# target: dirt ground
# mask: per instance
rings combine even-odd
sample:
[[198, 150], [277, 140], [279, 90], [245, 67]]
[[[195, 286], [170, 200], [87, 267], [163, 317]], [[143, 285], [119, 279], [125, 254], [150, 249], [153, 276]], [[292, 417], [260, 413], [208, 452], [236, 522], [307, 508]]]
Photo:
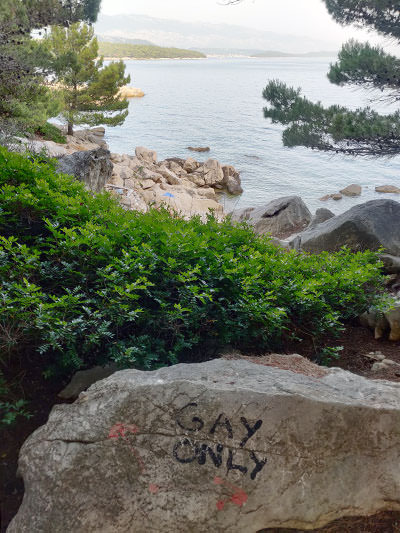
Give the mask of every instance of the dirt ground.
[[[66, 383], [57, 380], [45, 381], [38, 370], [33, 367], [28, 375], [21, 376], [22, 390], [23, 395], [31, 405], [32, 417], [28, 420], [22, 419], [9, 429], [2, 431], [0, 443], [0, 532], [4, 533], [12, 517], [16, 514], [23, 497], [23, 483], [17, 476], [17, 460], [20, 447], [29, 435], [46, 421], [52, 407], [62, 401], [56, 396]], [[379, 372], [372, 372], [373, 360], [364, 356], [370, 352], [380, 351], [388, 358], [400, 363], [400, 342], [394, 343], [387, 340], [375, 341], [371, 332], [359, 326], [348, 326], [341, 337], [332, 341], [330, 345], [344, 346], [340, 359], [332, 362], [329, 366], [337, 366], [372, 379], [385, 379], [400, 382], [400, 370], [394, 366], [387, 370]], [[388, 512], [369, 517], [356, 517], [339, 520], [322, 529], [314, 530], [315, 533], [400, 533], [400, 512], [386, 513]], [[312, 358], [313, 354], [312, 346], [297, 344], [286, 347], [286, 353], [295, 353]], [[261, 533], [303, 533], [298, 530], [276, 529], [265, 529]], [[271, 364], [271, 356], [257, 354], [257, 362], [263, 364]], [[306, 363], [306, 368], [299, 368], [303, 372], [324, 371], [316, 369], [313, 365]], [[246, 356], [253, 359], [254, 355]]]

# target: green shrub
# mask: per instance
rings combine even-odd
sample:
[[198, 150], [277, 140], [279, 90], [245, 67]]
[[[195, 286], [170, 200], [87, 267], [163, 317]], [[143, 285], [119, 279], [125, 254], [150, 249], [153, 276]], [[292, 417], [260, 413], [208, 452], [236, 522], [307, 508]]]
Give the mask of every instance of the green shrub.
[[12, 394], [8, 385], [5, 380], [3, 376], [0, 371], [0, 428], [5, 426], [9, 426], [13, 424], [18, 417], [22, 416], [26, 418], [30, 418], [31, 414], [26, 410], [27, 402], [22, 399], [11, 399]]
[[0, 352], [10, 357], [23, 358], [26, 353], [36, 352], [35, 361], [50, 375], [112, 360], [124, 367], [152, 368], [181, 361], [209, 357], [228, 344], [244, 350], [278, 350], [287, 338], [312, 338], [315, 344], [323, 348], [324, 335], [339, 332], [345, 320], [355, 317], [373, 303], [382, 284], [381, 266], [374, 252], [354, 253], [345, 250], [337, 253], [310, 256], [282, 250], [274, 246], [267, 237], [261, 238], [246, 226], [233, 226], [229, 220], [221, 222], [210, 216], [205, 224], [198, 218], [187, 220], [163, 210], [152, 210], [145, 214], [123, 210], [111, 196], [105, 193], [97, 196], [85, 190], [82, 184], [71, 177], [57, 174], [51, 165], [0, 149], [0, 277], [1, 281]]
[[67, 141], [66, 137], [62, 134], [59, 128], [48, 122], [38, 127], [36, 133], [41, 136], [45, 140], [50, 140], [64, 145]]

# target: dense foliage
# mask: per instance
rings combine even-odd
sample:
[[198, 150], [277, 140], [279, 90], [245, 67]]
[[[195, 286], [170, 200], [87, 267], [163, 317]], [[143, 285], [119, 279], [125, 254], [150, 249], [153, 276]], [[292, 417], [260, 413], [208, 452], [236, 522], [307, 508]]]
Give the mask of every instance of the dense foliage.
[[117, 43], [99, 42], [99, 51], [101, 55], [111, 58], [134, 58], [138, 59], [183, 58], [206, 58], [205, 54], [196, 51], [176, 48], [163, 47], [152, 45]]
[[6, 134], [25, 133], [33, 128], [45, 123], [47, 118], [57, 113], [57, 103], [52, 99], [51, 94], [43, 83], [43, 74], [37, 63], [31, 32], [52, 24], [67, 24], [79, 20], [90, 22], [95, 22], [100, 5], [100, 0], [1, 0], [0, 5], [0, 137], [4, 138]]
[[[342, 106], [323, 107], [320, 103], [313, 103], [301, 96], [301, 90], [292, 88], [276, 80], [269, 82], [263, 94], [269, 105], [264, 111], [265, 117], [288, 126], [283, 135], [284, 145], [291, 147], [300, 145], [325, 151], [355, 155], [380, 156], [392, 156], [400, 153], [400, 111], [384, 116], [375, 112], [369, 107], [352, 111]], [[351, 40], [341, 48], [337, 62], [331, 66], [328, 77], [331, 82], [340, 85], [349, 85], [378, 91], [377, 100], [396, 102], [400, 101], [400, 58], [384, 51], [381, 47]], [[398, 0], [325, 0], [328, 9], [337, 21], [343, 24], [354, 24], [376, 30], [385, 36], [400, 41], [400, 13]]]
[[94, 36], [94, 28], [85, 24], [75, 23], [66, 28], [58, 26], [52, 27], [51, 32], [42, 41], [40, 48], [44, 50], [46, 68], [53, 74], [58, 92], [61, 97], [62, 109], [61, 115], [68, 125], [68, 133], [72, 136], [74, 124], [84, 124], [92, 126], [103, 124], [112, 126], [121, 125], [128, 114], [128, 101], [120, 98], [118, 94], [120, 88], [129, 83], [130, 77], [125, 75], [125, 64], [121, 61], [104, 66], [102, 58], [98, 59], [99, 52], [97, 40]]
[[342, 322], [357, 315], [373, 301], [381, 281], [380, 266], [375, 253], [369, 252], [354, 254], [344, 250], [339, 253], [310, 256], [285, 251], [274, 246], [268, 238], [255, 235], [251, 229], [210, 218], [204, 224], [197, 218], [186, 220], [155, 209], [145, 214], [123, 210], [114, 198], [105, 193], [96, 196], [71, 177], [57, 174], [50, 164], [0, 149], [0, 278], [1, 282], [0, 349], [3, 372], [11, 365], [24, 363], [26, 357], [50, 375], [55, 372], [68, 373], [74, 369], [113, 360], [124, 367], [135, 366], [145, 368], [212, 356], [223, 346], [232, 345], [245, 350], [279, 349], [287, 338], [312, 338], [318, 350], [325, 334], [339, 332]]

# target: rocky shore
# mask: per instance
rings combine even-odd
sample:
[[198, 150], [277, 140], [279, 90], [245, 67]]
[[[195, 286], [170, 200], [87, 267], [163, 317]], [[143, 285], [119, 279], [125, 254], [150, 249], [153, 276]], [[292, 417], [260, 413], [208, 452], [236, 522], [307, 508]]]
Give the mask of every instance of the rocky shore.
[[44, 148], [51, 156], [59, 158], [59, 168], [62, 172], [74, 175], [86, 184], [88, 188], [97, 192], [104, 189], [116, 195], [125, 208], [146, 212], [150, 206], [157, 207], [164, 206], [185, 216], [204, 215], [211, 212], [224, 216], [223, 206], [218, 201], [220, 193], [226, 192], [233, 195], [243, 193], [239, 173], [232, 165], [222, 165], [216, 159], [209, 159], [203, 163], [189, 156], [186, 160], [174, 157], [159, 162], [156, 152], [144, 147], [137, 147], [134, 154], [122, 154], [110, 153], [104, 138], [105, 128], [96, 128], [88, 130], [77, 131], [73, 137], [67, 135], [67, 143], [63, 145], [48, 141], [34, 140], [29, 146], [38, 152]]

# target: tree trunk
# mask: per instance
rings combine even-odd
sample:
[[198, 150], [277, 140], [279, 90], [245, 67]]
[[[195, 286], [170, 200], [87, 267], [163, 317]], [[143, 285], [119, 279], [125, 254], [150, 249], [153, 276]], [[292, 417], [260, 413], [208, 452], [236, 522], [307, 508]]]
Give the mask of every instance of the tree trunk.
[[69, 122], [68, 123], [68, 129], [67, 134], [70, 136], [74, 135], [73, 134], [73, 123]]

